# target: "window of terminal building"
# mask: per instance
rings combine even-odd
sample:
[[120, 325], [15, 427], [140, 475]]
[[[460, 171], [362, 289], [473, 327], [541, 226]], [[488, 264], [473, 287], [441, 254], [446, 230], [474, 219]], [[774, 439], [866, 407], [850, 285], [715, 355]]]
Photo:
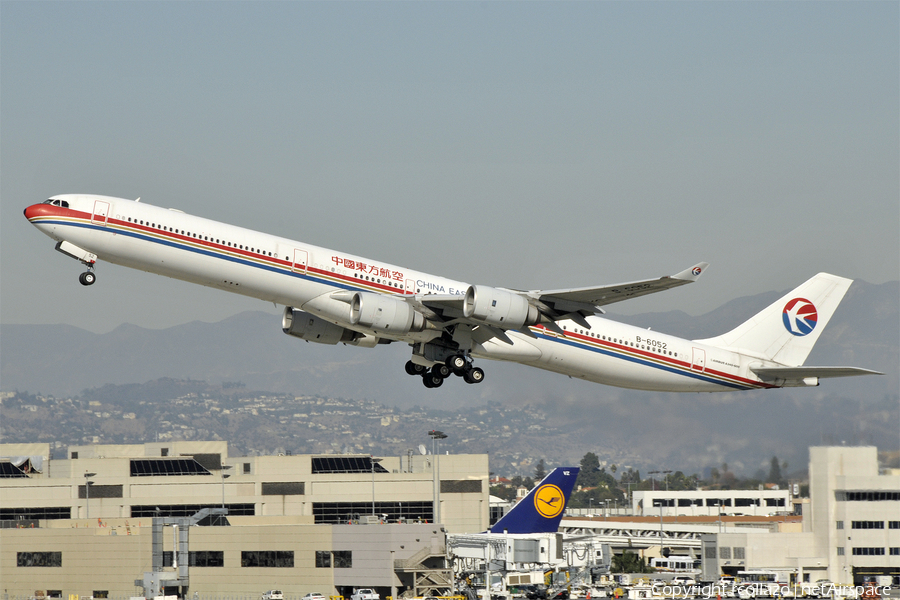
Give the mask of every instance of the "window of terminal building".
[[736, 560], [745, 560], [745, 547], [733, 547], [733, 558]]
[[[371, 515], [373, 507], [372, 502], [313, 502], [314, 523], [319, 524], [347, 524], [359, 521], [362, 515]], [[375, 514], [386, 522], [412, 521], [433, 522], [433, 502], [429, 501], [397, 502], [376, 502], [374, 506]]]
[[62, 590], [47, 590], [46, 593], [46, 597], [49, 598], [62, 598]]
[[841, 546], [840, 546], [836, 548], [838, 557], [839, 556], [844, 556], [845, 554], [845, 548]]
[[[123, 498], [123, 484], [103, 485], [92, 484], [90, 487], [90, 498]], [[78, 485], [78, 496], [81, 500], [87, 498], [87, 494], [86, 485]]]
[[[224, 567], [224, 551], [189, 551], [189, 567]], [[163, 567], [173, 567], [173, 551], [163, 551]]]
[[766, 506], [772, 507], [777, 506], [781, 506], [781, 507], [785, 506], [785, 498], [766, 498]]
[[900, 521], [889, 521], [888, 524], [888, 528], [891, 529], [900, 529]]
[[[150, 505], [131, 505], [131, 518], [141, 517], [143, 518], [152, 517], [191, 517], [205, 508], [220, 508], [222, 504], [206, 505], [169, 505], [154, 504]], [[252, 503], [239, 503], [237, 504], [228, 504], [225, 506], [228, 510], [228, 516], [255, 516], [255, 505]]]
[[17, 507], [15, 508], [0, 508], [0, 521], [18, 521], [39, 520], [44, 519], [48, 520], [57, 519], [71, 519], [72, 507]]
[[108, 599], [109, 595], [109, 591], [107, 590], [94, 590], [92, 593], [92, 597], [96, 599]]
[[[751, 498], [734, 498], [734, 505], [737, 507], [742, 507], [759, 506], [759, 499]], [[767, 500], [767, 506], [768, 504], [768, 499]]]
[[262, 495], [305, 495], [305, 486], [304, 482], [263, 482], [261, 490]]
[[838, 520], [837, 522], [836, 520], [836, 529], [841, 530], [845, 529], [844, 528], [844, 523], [842, 520]]
[[72, 451], [70, 454], [70, 458], [73, 459], [77, 459], [79, 458], [78, 453], [77, 451]]
[[653, 507], [675, 507], [675, 500], [670, 498], [671, 499], [659, 498], [653, 498]]
[[719, 558], [722, 559], [730, 560], [731, 558], [731, 548], [729, 547], [720, 547], [719, 550]]
[[241, 567], [274, 568], [294, 568], [294, 551], [268, 550], [270, 551], [241, 551]]
[[900, 491], [863, 491], [855, 490], [851, 491], [843, 490], [835, 491], [835, 499], [840, 502], [851, 501], [849, 502], [862, 501], [900, 501]]
[[17, 552], [17, 567], [62, 567], [62, 552]]
[[704, 555], [706, 559], [717, 559], [717, 551], [716, 546], [707, 546], [705, 549]]
[[243, 473], [246, 474], [250, 474], [251, 472], [251, 463], [243, 463]]
[[884, 521], [852, 521], [852, 529], [884, 529]]
[[315, 568], [330, 568], [332, 564], [331, 555], [331, 551], [315, 551]]
[[706, 506], [710, 507], [711, 506], [731, 506], [731, 499], [727, 498], [723, 499], [710, 498], [706, 500]]
[[441, 493], [482, 493], [482, 484], [481, 480], [441, 480], [440, 485], [441, 489]]
[[332, 551], [334, 568], [352, 568], [352, 551]]
[[852, 555], [857, 556], [881, 556], [885, 555], [885, 547], [852, 547]]
[[169, 452], [169, 449], [167, 448], [161, 448], [160, 455], [160, 456], [165, 457], [167, 457]]
[[894, 556], [900, 556], [900, 547], [891, 547], [889, 550], [889, 555]]

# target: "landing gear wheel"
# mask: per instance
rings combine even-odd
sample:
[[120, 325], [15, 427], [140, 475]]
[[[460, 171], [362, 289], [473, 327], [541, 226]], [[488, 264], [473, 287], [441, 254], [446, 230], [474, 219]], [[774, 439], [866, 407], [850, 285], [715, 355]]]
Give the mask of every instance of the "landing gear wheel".
[[417, 364], [410, 360], [405, 365], [405, 370], [407, 374], [412, 375], [421, 375], [425, 372], [426, 368], [425, 366]]
[[426, 388], [431, 389], [439, 387], [443, 384], [443, 378], [438, 375], [435, 375], [430, 372], [426, 372], [423, 376], [423, 382]]
[[465, 381], [470, 384], [474, 384], [481, 383], [484, 379], [485, 375], [483, 369], [478, 367], [474, 367], [469, 371], [465, 373], [464, 378]]
[[442, 378], [443, 379], [447, 377], [451, 374], [451, 369], [447, 365], [441, 364], [437, 364], [430, 368], [429, 374]]
[[446, 359], [445, 364], [455, 374], [459, 376], [463, 376], [468, 365], [464, 355], [458, 354]]
[[95, 274], [91, 271], [83, 272], [79, 277], [79, 282], [85, 286], [89, 286], [96, 282], [96, 278]]

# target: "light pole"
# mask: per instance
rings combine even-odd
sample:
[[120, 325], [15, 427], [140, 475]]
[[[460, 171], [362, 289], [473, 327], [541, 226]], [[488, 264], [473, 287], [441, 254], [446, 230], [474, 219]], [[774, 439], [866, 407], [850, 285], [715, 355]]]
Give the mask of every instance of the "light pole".
[[222, 508], [225, 509], [225, 480], [231, 476], [224, 471], [231, 469], [233, 465], [224, 465], [223, 463], [222, 468]]
[[591, 517], [593, 516], [592, 511], [592, 503], [594, 499], [593, 498], [589, 498], [589, 517]]
[[90, 519], [89, 510], [89, 492], [90, 486], [94, 483], [89, 478], [98, 475], [95, 473], [83, 473], [86, 481], [85, 485], [86, 499], [86, 518]]
[[605, 506], [604, 510], [605, 516], [604, 515], [604, 520], [608, 520], [608, 507], [610, 500], [608, 499], [604, 499], [606, 500], [603, 500]]
[[439, 465], [438, 459], [439, 453], [439, 440], [449, 437], [441, 431], [436, 430], [432, 430], [427, 433], [432, 438], [432, 454], [434, 462], [432, 467], [433, 473], [433, 519], [435, 523], [441, 523], [440, 509], [439, 484], [440, 486]]

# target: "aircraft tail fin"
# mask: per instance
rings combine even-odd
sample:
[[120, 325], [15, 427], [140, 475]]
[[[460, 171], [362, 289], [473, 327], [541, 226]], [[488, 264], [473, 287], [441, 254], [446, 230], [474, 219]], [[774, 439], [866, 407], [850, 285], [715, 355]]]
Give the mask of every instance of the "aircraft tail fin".
[[851, 284], [852, 280], [825, 273], [819, 273], [728, 333], [712, 338], [696, 341], [795, 368], [803, 364]]
[[580, 467], [559, 467], [550, 472], [526, 497], [521, 500], [488, 531], [492, 533], [555, 533], [558, 529], [563, 513], [574, 486]]

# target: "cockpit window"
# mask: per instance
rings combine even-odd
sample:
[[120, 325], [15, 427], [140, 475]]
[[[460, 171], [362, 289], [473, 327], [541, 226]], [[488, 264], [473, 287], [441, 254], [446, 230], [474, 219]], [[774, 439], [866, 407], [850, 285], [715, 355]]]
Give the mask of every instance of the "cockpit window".
[[66, 201], [62, 201], [58, 199], [49, 199], [43, 202], [45, 204], [49, 204], [62, 207], [67, 208], [69, 207], [69, 203]]

